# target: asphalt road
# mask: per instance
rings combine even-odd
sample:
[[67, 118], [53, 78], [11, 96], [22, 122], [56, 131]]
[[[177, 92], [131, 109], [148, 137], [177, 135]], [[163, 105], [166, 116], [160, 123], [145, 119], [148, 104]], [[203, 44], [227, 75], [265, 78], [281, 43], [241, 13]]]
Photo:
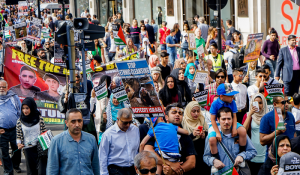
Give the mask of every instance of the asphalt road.
[[[46, 128], [51, 130], [54, 136], [59, 134], [59, 133], [63, 132], [64, 126], [65, 125], [51, 125], [47, 124], [49, 125], [46, 124]], [[14, 172], [15, 175], [27, 175], [26, 165], [25, 161], [25, 157], [23, 153], [22, 152], [22, 157], [20, 167], [22, 171], [21, 173], [16, 173]], [[0, 166], [0, 175], [3, 175], [4, 173], [3, 166]]]

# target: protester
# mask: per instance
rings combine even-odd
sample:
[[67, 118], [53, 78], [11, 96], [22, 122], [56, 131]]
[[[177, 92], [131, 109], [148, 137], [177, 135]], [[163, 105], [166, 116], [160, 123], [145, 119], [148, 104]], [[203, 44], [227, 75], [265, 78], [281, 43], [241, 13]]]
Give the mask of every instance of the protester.
[[100, 174], [99, 160], [98, 156], [98, 152], [96, 140], [94, 136], [82, 131], [83, 123], [83, 119], [81, 111], [77, 109], [73, 108], [66, 113], [66, 118], [65, 122], [68, 128], [69, 129], [52, 138], [48, 153], [47, 175], [60, 174], [77, 174], [79, 171], [83, 174]]
[[222, 68], [225, 69], [226, 69], [226, 67], [224, 59], [222, 55], [217, 53], [218, 47], [216, 43], [212, 43], [211, 45], [210, 43], [210, 48], [211, 54], [210, 54], [206, 56], [205, 56], [204, 60], [206, 60], [206, 62], [209, 58], [212, 62], [213, 69], [215, 72]]
[[[197, 54], [197, 50], [200, 46], [203, 47], [204, 53], [202, 54], [207, 53], [205, 49], [205, 41], [201, 36], [202, 32], [200, 28], [197, 28], [194, 33], [195, 33], [196, 39], [195, 37], [196, 45], [196, 49], [192, 51]], [[199, 63], [199, 57], [203, 55], [197, 55], [195, 63], [197, 65], [199, 65], [200, 61]]]
[[162, 28], [159, 29], [159, 39], [161, 47], [161, 50], [167, 50], [166, 41], [167, 35], [168, 37], [170, 33], [170, 29], [169, 29], [166, 27], [167, 23], [168, 22], [163, 21], [162, 24]]
[[[265, 98], [262, 94], [258, 93], [254, 94], [250, 102], [249, 112], [245, 115], [243, 121], [243, 125], [250, 134], [247, 135], [250, 137], [253, 144], [257, 152], [257, 154], [253, 159], [248, 162], [252, 174], [258, 174], [258, 172], [260, 168], [265, 161], [266, 150], [266, 146], [261, 146], [260, 141], [259, 130], [262, 117], [267, 113], [267, 102]], [[258, 108], [253, 105], [254, 101], [258, 103]]]
[[198, 27], [201, 31], [201, 37], [205, 40], [203, 41], [207, 41], [208, 32], [208, 28], [209, 26], [208, 25], [203, 22], [205, 22], [205, 18], [204, 17], [200, 17], [199, 20], [199, 24], [197, 25]]
[[264, 79], [266, 78], [265, 71], [264, 69], [260, 68], [261, 69], [257, 69], [256, 72], [256, 77], [255, 75], [256, 80], [255, 84], [251, 85], [253, 86], [248, 87], [247, 92], [248, 90], [248, 96], [249, 100], [251, 99], [253, 95], [259, 92], [259, 88], [262, 86], [264, 86]]
[[[154, 83], [157, 83], [159, 87], [159, 91], [160, 90], [164, 87], [164, 82], [161, 75], [161, 69], [157, 66], [151, 69], [151, 75]], [[159, 92], [158, 90], [157, 92]]]
[[157, 55], [151, 55], [149, 59], [149, 68], [151, 69], [155, 67], [159, 64], [159, 59]]
[[175, 61], [177, 57], [177, 54], [176, 47], [180, 47], [180, 44], [176, 44], [175, 39], [174, 41], [174, 37], [176, 33], [177, 32], [173, 29], [171, 29], [170, 34], [170, 35], [166, 37], [167, 53], [169, 54], [170, 62], [172, 65], [173, 67], [175, 62]]
[[[280, 135], [282, 134], [288, 136], [290, 140], [291, 139], [293, 138], [296, 130], [295, 129], [295, 119], [291, 112], [287, 112], [288, 109], [287, 100], [280, 96], [278, 96], [273, 98], [273, 102], [274, 108], [277, 107], [281, 109], [283, 119], [286, 124], [285, 126], [286, 130], [276, 130], [275, 132], [275, 113], [274, 111], [275, 109], [269, 112], [262, 117], [260, 124], [260, 142], [262, 146], [263, 146], [267, 145], [267, 149], [269, 147], [275, 137], [275, 133], [276, 135]], [[266, 153], [266, 158], [268, 155], [268, 150]]]
[[138, 50], [136, 46], [134, 44], [131, 38], [127, 38], [126, 41], [127, 45], [123, 48], [123, 52], [126, 56], [127, 55], [131, 54], [137, 51]]
[[217, 40], [218, 42], [217, 34], [218, 32], [216, 28], [213, 28], [208, 34], [206, 44], [207, 42], [205, 49], [209, 50], [209, 43], [214, 43], [212, 42], [217, 43], [218, 43]]
[[8, 85], [6, 81], [4, 80], [0, 80], [0, 117], [2, 121], [0, 124], [0, 129], [4, 129], [4, 131], [2, 131], [0, 142], [0, 147], [2, 154], [2, 161], [3, 165], [4, 173], [5, 174], [13, 175], [13, 171], [18, 172], [16, 173], [21, 173], [20, 165], [21, 161], [21, 151], [17, 151], [12, 155], [14, 156], [10, 157], [9, 152], [9, 144], [11, 145], [10, 146], [13, 151], [18, 150], [18, 148], [16, 140], [16, 125], [17, 121], [21, 115], [21, 103], [18, 96], [13, 92], [10, 90], [8, 90]]
[[232, 42], [233, 41], [227, 40], [226, 43], [226, 48], [227, 52], [224, 53], [224, 58], [225, 64], [227, 68], [228, 81], [230, 84], [233, 80], [233, 76], [232, 74], [234, 66], [232, 63], [234, 60], [234, 54], [238, 53], [237, 52], [234, 48], [234, 46]]
[[292, 113], [295, 119], [295, 127], [297, 136], [300, 136], [300, 95], [298, 94], [294, 94], [293, 97], [293, 104]]
[[217, 92], [217, 87], [221, 84], [225, 83], [226, 77], [227, 77], [226, 70], [222, 69], [218, 69], [216, 72], [216, 81], [213, 83], [205, 87], [205, 89], [208, 89], [209, 90], [209, 94], [212, 95], [218, 95]]
[[173, 68], [174, 69], [181, 68], [185, 71], [187, 65], [184, 59], [183, 58], [179, 58], [181, 59], [177, 59], [175, 62], [175, 64]]
[[[190, 172], [195, 166], [196, 161], [195, 156], [196, 154], [193, 143], [191, 139], [188, 135], [180, 135], [179, 142], [181, 146], [180, 149], [181, 159], [180, 157], [180, 162], [171, 162], [167, 160], [165, 160], [166, 164], [164, 167], [164, 173], [166, 174], [170, 173], [170, 174], [174, 173], [181, 174], [190, 175], [194, 174]], [[165, 112], [166, 116], [165, 116], [167, 123], [171, 123], [176, 126], [180, 126], [181, 125], [183, 116], [181, 112], [179, 112], [183, 110], [180, 104], [178, 103], [174, 103], [167, 106]], [[157, 155], [158, 163], [158, 164], [162, 164], [162, 160], [160, 156], [155, 152], [154, 147], [155, 141], [156, 140], [152, 139], [145, 145], [145, 150], [153, 152]]]
[[298, 81], [300, 77], [299, 78], [300, 72], [300, 63], [299, 59], [300, 55], [298, 53], [300, 52], [300, 48], [296, 46], [296, 36], [294, 35], [289, 35], [288, 40], [288, 46], [281, 48], [279, 52], [279, 56], [277, 62], [277, 66], [275, 72], [275, 79], [278, 81], [282, 70], [282, 80], [284, 84], [284, 91], [285, 95], [291, 96], [295, 93], [299, 92], [300, 81]]
[[138, 128], [132, 124], [132, 115], [129, 109], [126, 108], [119, 110], [117, 117], [118, 118], [117, 122], [104, 133], [99, 147], [100, 169], [101, 175], [116, 174], [119, 172], [122, 174], [135, 175], [135, 169], [133, 165], [134, 163], [134, 158], [138, 152], [139, 145], [140, 141]]
[[235, 139], [232, 135], [233, 117], [233, 113], [231, 109], [227, 107], [224, 107], [219, 109], [217, 114], [217, 118], [220, 124], [220, 131], [222, 134], [222, 142], [229, 152], [229, 153], [234, 160], [234, 162], [232, 162], [229, 158], [227, 154], [221, 146], [219, 142], [218, 141], [217, 148], [220, 154], [217, 156], [213, 155], [211, 152], [209, 144], [209, 139], [207, 136], [205, 143], [205, 149], [203, 157], [204, 162], [209, 166], [212, 167], [211, 172], [212, 173], [219, 171], [218, 173], [224, 173], [229, 168], [221, 169], [225, 167], [230, 167], [233, 165], [236, 167], [241, 166], [239, 165], [245, 161], [246, 161], [250, 160], [255, 157], [257, 153], [249, 137], [247, 137], [245, 149], [241, 151], [241, 148], [235, 146]]
[[105, 43], [106, 41], [106, 45], [107, 47], [105, 49], [108, 59], [109, 60], [105, 60], [108, 62], [112, 61], [116, 55], [116, 47], [117, 47], [114, 40], [114, 35], [112, 31], [110, 33], [110, 37], [107, 37]]
[[269, 75], [273, 78], [274, 78], [276, 67], [277, 64], [276, 64], [279, 53], [280, 47], [279, 41], [276, 39], [277, 33], [275, 29], [271, 29], [269, 33], [270, 39], [266, 40], [263, 45], [262, 49], [262, 53], [265, 58], [266, 58], [265, 63], [267, 65], [270, 67], [271, 74]]
[[271, 175], [276, 174], [278, 173], [279, 165], [277, 165], [277, 162], [280, 162], [280, 158], [284, 155], [291, 151], [291, 141], [289, 137], [285, 135], [280, 135], [276, 137], [277, 138], [272, 140], [274, 140], [272, 144], [268, 150], [269, 154], [265, 162], [261, 167], [258, 173], [258, 175]]
[[161, 62], [158, 66], [161, 70], [161, 75], [163, 80], [165, 81], [165, 78], [169, 75], [170, 75], [172, 69], [171, 68], [168, 64], [169, 58], [169, 54], [166, 52], [161, 52], [160, 57], [161, 55]]
[[149, 175], [149, 171], [150, 173], [150, 175], [155, 175], [156, 173], [158, 161], [156, 155], [153, 153], [149, 151], [143, 151], [141, 152], [135, 156], [134, 161], [134, 166], [137, 174], [144, 175]]
[[235, 31], [236, 33], [236, 31], [233, 25], [232, 20], [231, 21], [230, 19], [226, 21], [227, 31], [227, 40], [232, 40], [232, 37], [234, 36], [232, 36]]
[[163, 88], [159, 92], [159, 98], [161, 102], [161, 103], [164, 107], [164, 108], [170, 104], [174, 103], [178, 103], [181, 104], [182, 102], [182, 95], [178, 88], [176, 79], [174, 76], [170, 75], [168, 75], [165, 80], [165, 84]]
[[243, 44], [243, 40], [240, 39], [240, 37], [241, 37], [239, 32], [235, 31], [233, 34], [232, 41], [235, 47], [233, 47], [238, 49], [238, 50], [244, 46]]
[[[194, 146], [197, 153], [196, 158], [196, 164], [195, 169], [192, 170], [195, 174], [201, 171], [201, 173], [206, 174], [210, 174], [210, 168], [203, 162], [203, 158], [205, 141], [206, 135], [207, 137], [208, 126], [202, 113], [200, 105], [195, 101], [191, 101], [193, 102], [189, 102], [185, 109], [183, 118], [182, 125], [184, 129], [188, 130], [190, 138], [193, 140]], [[200, 131], [199, 127], [203, 128]]]
[[156, 23], [155, 25], [155, 21], [153, 18], [151, 21], [151, 26], [152, 24], [154, 31], [155, 41], [156, 43], [157, 39], [158, 25]]
[[144, 38], [148, 38], [148, 35], [146, 27], [143, 23], [141, 26], [140, 24], [141, 33], [140, 34], [141, 38], [141, 42], [142, 42]]
[[130, 29], [130, 33], [132, 40], [134, 44], [137, 48], [138, 49], [140, 48], [140, 44], [142, 43], [141, 35], [139, 34], [141, 34], [141, 30], [138, 26], [138, 22], [135, 18], [132, 23], [132, 25]]
[[194, 77], [197, 69], [196, 68], [196, 67], [194, 63], [189, 63], [186, 68], [186, 69], [184, 73], [184, 77], [187, 77], [188, 81], [188, 85], [191, 90], [193, 91], [191, 92], [194, 92], [193, 89], [194, 91], [197, 85], [193, 80], [194, 80]]
[[192, 96], [191, 91], [188, 85], [187, 79], [184, 75], [184, 69], [180, 68], [177, 68], [172, 71], [171, 75], [175, 77], [177, 84], [179, 90], [182, 95], [182, 106], [185, 107], [191, 100], [192, 102]]
[[266, 78], [264, 78], [264, 83], [266, 83], [268, 85], [272, 85], [280, 83], [275, 79], [271, 77], [271, 70], [268, 64], [266, 64], [262, 66], [262, 69], [266, 70], [265, 71]]
[[17, 129], [17, 138], [18, 150], [23, 149], [25, 157], [26, 163], [27, 174], [37, 174], [41, 175], [46, 174], [47, 157], [42, 156], [42, 148], [40, 144], [36, 139], [39, 135], [47, 130], [43, 118], [39, 116], [41, 115], [37, 108], [37, 106], [33, 98], [27, 96], [22, 103], [22, 110], [21, 117], [18, 119], [16, 127]]

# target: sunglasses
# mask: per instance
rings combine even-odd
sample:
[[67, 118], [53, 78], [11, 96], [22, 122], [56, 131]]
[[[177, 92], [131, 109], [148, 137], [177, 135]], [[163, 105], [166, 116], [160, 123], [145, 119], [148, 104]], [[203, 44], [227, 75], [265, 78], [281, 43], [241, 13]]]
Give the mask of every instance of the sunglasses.
[[263, 77], [266, 78], [268, 76], [264, 75], [260, 75], [259, 78]]
[[120, 119], [121, 122], [125, 125], [132, 124], [134, 122], [132, 120], [128, 122], [125, 122]]
[[150, 169], [139, 169], [139, 172], [142, 174], [148, 174], [150, 171], [150, 173], [154, 173], [158, 170], [156, 169], [158, 168], [154, 167]]
[[181, 62], [180, 64], [187, 64], [185, 62]]
[[216, 76], [216, 78], [222, 78], [222, 79], [226, 77], [224, 76]]
[[285, 103], [291, 104], [289, 100], [287, 100], [279, 102], [283, 105], [287, 104]]
[[243, 77], [243, 75], [238, 75], [239, 77]]

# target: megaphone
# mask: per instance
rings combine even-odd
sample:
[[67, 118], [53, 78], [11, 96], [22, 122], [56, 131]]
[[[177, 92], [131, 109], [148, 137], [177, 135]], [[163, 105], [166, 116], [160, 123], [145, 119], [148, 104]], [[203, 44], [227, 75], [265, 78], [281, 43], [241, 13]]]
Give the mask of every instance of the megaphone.
[[87, 30], [89, 27], [89, 23], [87, 19], [88, 18], [75, 18], [73, 24], [74, 24], [74, 28], [77, 30]]

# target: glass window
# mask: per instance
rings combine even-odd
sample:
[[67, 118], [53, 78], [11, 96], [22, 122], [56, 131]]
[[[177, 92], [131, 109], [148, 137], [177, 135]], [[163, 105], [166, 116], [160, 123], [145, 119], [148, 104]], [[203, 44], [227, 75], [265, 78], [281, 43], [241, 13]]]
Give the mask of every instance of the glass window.
[[138, 21], [139, 27], [140, 25], [140, 21], [146, 19], [144, 18], [149, 18], [150, 21], [151, 19], [150, 20], [151, 16], [151, 1], [149, 0], [135, 0], [135, 17]]
[[117, 10], [116, 8], [117, 12], [118, 13], [119, 13], [123, 14], [122, 1], [123, 0], [116, 0], [116, 6]]
[[89, 9], [89, 1], [87, 0], [76, 0], [77, 10], [77, 16], [80, 17], [82, 12], [83, 12], [87, 9]]
[[165, 5], [165, 1], [159, 0], [153, 0], [153, 19], [154, 19], [156, 24], [161, 25], [162, 21], [166, 21]]
[[99, 19], [102, 26], [106, 26], [108, 18], [107, 15], [107, 5], [106, 0], [100, 0], [100, 17]]

